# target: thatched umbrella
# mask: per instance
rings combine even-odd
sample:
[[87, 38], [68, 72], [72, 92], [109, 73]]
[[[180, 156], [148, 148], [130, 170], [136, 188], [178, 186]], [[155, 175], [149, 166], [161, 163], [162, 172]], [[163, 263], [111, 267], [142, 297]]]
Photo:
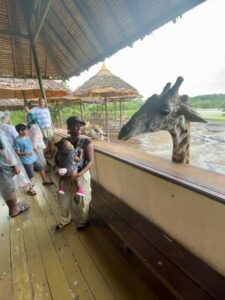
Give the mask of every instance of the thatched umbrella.
[[101, 96], [107, 97], [124, 96], [128, 95], [129, 96], [133, 95], [135, 97], [133, 98], [140, 97], [140, 96], [137, 90], [129, 84], [127, 83], [123, 80], [111, 73], [107, 68], [103, 62], [103, 64], [101, 68], [97, 74], [92, 77], [76, 90], [73, 94], [74, 96], [81, 97], [103, 97]]
[[125, 99], [133, 99], [141, 97], [139, 93], [136, 89], [126, 82], [113, 74], [107, 68], [104, 63], [97, 74], [92, 77], [76, 90], [73, 95], [81, 98], [85, 100], [86, 97], [91, 97], [96, 104], [96, 98], [98, 98], [100, 103], [103, 97], [105, 105], [106, 124], [107, 134], [109, 129], [108, 126], [108, 118], [107, 103], [109, 100], [114, 101], [120, 101], [120, 125], [121, 123], [121, 101]]
[[[15, 79], [9, 78], [0, 78], [0, 98], [3, 99], [33, 99], [41, 97], [41, 94], [38, 82], [38, 80], [34, 79], [25, 79], [27, 80], [14, 78]], [[70, 90], [65, 87], [62, 83], [57, 82], [53, 80], [43, 80], [43, 83], [47, 98], [57, 97], [59, 98], [65, 96], [67, 96], [71, 94]]]
[[0, 110], [19, 110], [23, 109], [24, 105], [24, 101], [20, 99], [0, 99]]
[[[33, 102], [37, 102], [38, 98], [41, 97], [41, 93], [39, 85], [38, 80], [32, 79], [4, 78], [0, 78], [0, 99], [2, 99], [0, 102], [0, 106], [3, 109], [7, 109], [14, 110], [21, 109], [24, 105], [28, 104], [28, 100]], [[65, 96], [70, 96], [72, 92], [61, 83], [53, 80], [43, 80], [43, 84], [45, 91], [45, 93], [49, 103], [57, 102], [57, 111], [59, 120], [61, 120], [60, 115], [60, 111], [58, 106], [58, 102], [64, 102], [61, 100]]]

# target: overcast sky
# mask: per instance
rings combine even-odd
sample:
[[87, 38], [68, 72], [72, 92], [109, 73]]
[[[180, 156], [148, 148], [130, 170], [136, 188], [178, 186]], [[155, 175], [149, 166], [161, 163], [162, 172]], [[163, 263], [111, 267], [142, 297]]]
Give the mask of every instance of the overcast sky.
[[[109, 58], [105, 60], [106, 65], [114, 75], [116, 75], [135, 87], [145, 99], [155, 93], [160, 93], [162, 89], [167, 82], [175, 82], [176, 78], [180, 75], [184, 77], [184, 82], [180, 89], [180, 93], [192, 96], [203, 94], [218, 93], [225, 93], [225, 36], [224, 32], [225, 24], [225, 0], [208, 0], [180, 17], [175, 24], [171, 22], [155, 31], [150, 35], [134, 43], [132, 47], [128, 47], [121, 50]], [[80, 76], [71, 78], [69, 82], [70, 89], [74, 90], [83, 83], [98, 72], [103, 63], [99, 63], [81, 74]]]

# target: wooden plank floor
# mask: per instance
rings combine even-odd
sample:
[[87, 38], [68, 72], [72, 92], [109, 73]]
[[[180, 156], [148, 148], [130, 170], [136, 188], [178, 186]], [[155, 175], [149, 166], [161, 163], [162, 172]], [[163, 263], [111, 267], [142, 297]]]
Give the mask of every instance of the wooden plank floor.
[[59, 216], [59, 206], [57, 200], [55, 187], [44, 187], [36, 177], [35, 181], [36, 189], [38, 193], [36, 197], [27, 196], [24, 192], [20, 192], [20, 199], [26, 200], [31, 206], [30, 210], [15, 218], [9, 218], [7, 208], [4, 202], [0, 200], [0, 300], [53, 299], [65, 300], [76, 299], [95, 299], [99, 300], [124, 299], [130, 300], [134, 299], [149, 300], [155, 300], [156, 298], [143, 280], [121, 255], [119, 251], [107, 237], [104, 229], [99, 226], [90, 226], [84, 231], [78, 232], [72, 223], [59, 233], [55, 231], [56, 220]]

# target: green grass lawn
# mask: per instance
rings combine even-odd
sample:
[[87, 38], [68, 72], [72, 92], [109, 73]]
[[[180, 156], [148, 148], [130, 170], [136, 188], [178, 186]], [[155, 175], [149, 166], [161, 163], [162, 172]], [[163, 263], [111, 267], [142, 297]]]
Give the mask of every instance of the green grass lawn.
[[224, 121], [225, 123], [225, 114], [221, 115], [222, 114], [215, 114], [211, 113], [213, 114], [206, 113], [208, 114], [201, 113], [200, 116], [205, 119], [207, 120], [220, 121]]
[[[207, 120], [225, 122], [225, 111], [224, 113], [212, 111], [212, 112], [208, 110], [206, 112], [202, 111], [198, 112], [195, 108], [194, 110], [203, 118]], [[23, 111], [13, 111], [12, 113], [11, 111], [11, 116], [12, 124], [15, 125], [19, 123], [25, 123], [26, 121], [26, 113]], [[78, 115], [79, 117], [79, 110], [75, 110], [75, 108], [66, 107], [62, 107], [61, 110], [61, 118], [63, 123], [65, 123], [65, 120], [70, 116], [74, 114]], [[124, 107], [123, 112], [123, 118], [129, 119], [138, 109], [140, 107], [132, 107], [130, 108], [127, 104], [127, 107]], [[56, 121], [57, 117], [55, 111], [52, 109], [55, 107], [51, 107], [51, 113], [53, 121], [54, 122]], [[109, 118], [114, 119], [114, 112], [113, 110], [108, 112], [109, 116]], [[117, 119], [119, 116], [119, 111], [117, 111]]]

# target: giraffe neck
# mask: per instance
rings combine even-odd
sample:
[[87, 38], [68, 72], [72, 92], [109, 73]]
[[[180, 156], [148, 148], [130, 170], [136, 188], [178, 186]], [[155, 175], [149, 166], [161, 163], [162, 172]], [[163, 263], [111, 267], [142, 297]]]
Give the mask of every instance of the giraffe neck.
[[176, 123], [174, 125], [169, 131], [171, 135], [173, 142], [173, 146], [172, 161], [178, 163], [184, 163], [188, 164], [189, 162], [189, 154], [190, 134], [190, 123], [186, 122], [183, 116], [180, 116]]

